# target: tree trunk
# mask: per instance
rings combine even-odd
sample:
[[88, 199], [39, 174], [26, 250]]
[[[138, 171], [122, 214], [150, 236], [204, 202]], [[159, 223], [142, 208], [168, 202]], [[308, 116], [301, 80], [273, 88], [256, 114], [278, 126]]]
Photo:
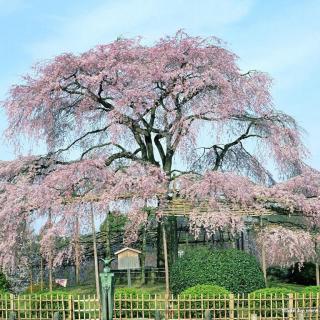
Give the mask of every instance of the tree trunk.
[[99, 267], [97, 251], [97, 243], [95, 226], [95, 222], [93, 209], [93, 205], [91, 203], [91, 223], [92, 227], [93, 245], [94, 260], [95, 272], [95, 277], [96, 289], [97, 299], [100, 300], [100, 294], [99, 275]]

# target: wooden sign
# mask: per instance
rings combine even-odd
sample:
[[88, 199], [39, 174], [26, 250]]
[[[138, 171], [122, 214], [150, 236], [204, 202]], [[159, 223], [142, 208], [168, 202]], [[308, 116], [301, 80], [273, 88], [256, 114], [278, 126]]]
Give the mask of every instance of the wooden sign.
[[126, 247], [116, 252], [115, 253], [118, 259], [118, 269], [121, 270], [127, 270], [127, 273], [128, 287], [131, 287], [131, 275], [130, 270], [133, 269], [139, 269], [140, 267], [140, 261], [139, 254], [141, 254], [141, 251], [132, 248]]
[[69, 280], [65, 279], [55, 279], [55, 283], [63, 287], [66, 287], [67, 285], [67, 281]]
[[139, 256], [141, 253], [141, 251], [134, 249], [126, 247], [116, 252], [115, 253], [118, 259], [118, 268], [119, 270], [138, 269], [140, 268], [140, 260]]

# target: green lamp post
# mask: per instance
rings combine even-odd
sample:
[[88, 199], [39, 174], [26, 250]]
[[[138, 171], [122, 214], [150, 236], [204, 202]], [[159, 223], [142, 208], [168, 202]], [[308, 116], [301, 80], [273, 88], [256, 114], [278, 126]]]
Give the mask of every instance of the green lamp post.
[[105, 265], [102, 273], [100, 273], [101, 288], [102, 290], [101, 294], [102, 312], [102, 320], [112, 320], [113, 318], [114, 295], [114, 275], [111, 271], [110, 265], [114, 258], [108, 259], [110, 258], [106, 259], [101, 259], [104, 263]]

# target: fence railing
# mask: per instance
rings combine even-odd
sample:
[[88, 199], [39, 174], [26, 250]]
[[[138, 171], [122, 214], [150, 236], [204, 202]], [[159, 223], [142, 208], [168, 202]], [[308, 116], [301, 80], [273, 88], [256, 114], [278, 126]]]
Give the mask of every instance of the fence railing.
[[0, 295], [0, 319], [9, 319], [13, 313], [18, 320], [50, 320], [54, 319], [55, 314], [59, 314], [58, 320], [59, 319], [67, 320], [65, 319], [75, 320], [80, 319], [87, 320], [99, 319], [101, 318], [100, 309], [100, 304], [95, 295], [84, 295], [80, 296], [62, 295], [57, 294], [53, 295], [20, 295], [16, 296], [12, 295]]
[[[145, 273], [145, 277], [144, 282], [153, 284], [156, 283], [164, 283], [165, 281], [165, 272], [164, 268], [146, 268]], [[115, 278], [116, 284], [126, 284], [128, 280], [127, 278], [128, 274], [127, 270], [113, 270], [111, 271], [115, 274]], [[130, 271], [131, 280], [133, 283], [137, 282], [141, 282], [142, 278], [142, 273], [140, 269], [134, 269]]]
[[[116, 296], [114, 302], [114, 319], [158, 319], [162, 318], [169, 319], [207, 319], [242, 320], [296, 320], [319, 320], [320, 294], [315, 294], [263, 295], [221, 295], [213, 297], [172, 296], [166, 297], [162, 295], [149, 295], [145, 294], [141, 296], [129, 295]], [[100, 304], [96, 296], [36, 295], [0, 295], [0, 319], [9, 319], [14, 314], [18, 320], [46, 320], [53, 319], [59, 312], [59, 319], [78, 320], [86, 320], [101, 319]]]

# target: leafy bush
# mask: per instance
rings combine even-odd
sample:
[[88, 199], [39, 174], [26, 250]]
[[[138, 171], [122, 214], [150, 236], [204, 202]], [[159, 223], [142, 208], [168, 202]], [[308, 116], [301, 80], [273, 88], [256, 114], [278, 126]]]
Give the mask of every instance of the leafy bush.
[[299, 292], [302, 294], [304, 294], [309, 297], [310, 296], [316, 297], [317, 293], [320, 295], [320, 286], [307, 286], [309, 287], [305, 287]]
[[149, 299], [150, 293], [142, 289], [132, 288], [120, 288], [115, 290], [115, 308], [117, 309], [116, 316], [118, 318], [141, 318], [145, 317], [148, 318], [152, 318], [155, 316], [154, 311], [141, 311], [144, 310], [155, 310], [154, 299]]
[[[225, 311], [229, 309], [229, 300], [224, 297], [229, 296], [230, 292], [224, 288], [219, 286], [213, 285], [197, 285], [184, 290], [180, 295], [180, 310], [183, 310], [183, 314], [186, 309], [188, 313], [185, 317], [190, 318], [194, 318], [199, 319], [204, 317], [203, 310], [213, 310], [214, 316], [216, 318], [228, 318], [229, 315]], [[184, 317], [184, 315], [180, 314], [180, 318]], [[206, 298], [215, 298], [210, 300]]]
[[282, 297], [283, 294], [285, 297], [289, 296], [290, 293], [295, 293], [295, 292], [287, 288], [283, 287], [271, 287], [269, 288], [265, 288], [257, 290], [254, 291], [250, 293], [250, 298], [259, 297], [264, 297], [269, 298], [277, 296]]
[[225, 296], [225, 295], [229, 296], [230, 292], [224, 288], [216, 285], [196, 285], [185, 290], [179, 294], [183, 297], [184, 296], [188, 297], [190, 296], [193, 298], [201, 298], [201, 296], [206, 297], [206, 298], [213, 297], [221, 295]]
[[5, 275], [0, 271], [0, 292], [7, 292], [9, 288], [9, 284], [8, 280], [7, 280]]
[[190, 287], [201, 284], [208, 284], [221, 286], [234, 293], [247, 293], [265, 286], [264, 281], [263, 274], [256, 259], [245, 252], [234, 249], [222, 250], [217, 250], [201, 247], [196, 247], [188, 251], [174, 263], [171, 269], [171, 288], [173, 293], [177, 294]]
[[310, 286], [303, 288], [299, 293], [300, 300], [299, 298], [297, 307], [302, 310], [304, 309], [308, 310], [310, 308], [314, 308], [314, 311], [318, 309], [317, 293], [319, 297], [320, 295], [320, 287], [318, 286]]
[[251, 312], [256, 314], [261, 317], [280, 317], [284, 316], [287, 317], [287, 313], [289, 308], [289, 293], [296, 293], [292, 290], [287, 288], [269, 287], [271, 288], [266, 288], [257, 290], [249, 294], [250, 302], [250, 308]]

